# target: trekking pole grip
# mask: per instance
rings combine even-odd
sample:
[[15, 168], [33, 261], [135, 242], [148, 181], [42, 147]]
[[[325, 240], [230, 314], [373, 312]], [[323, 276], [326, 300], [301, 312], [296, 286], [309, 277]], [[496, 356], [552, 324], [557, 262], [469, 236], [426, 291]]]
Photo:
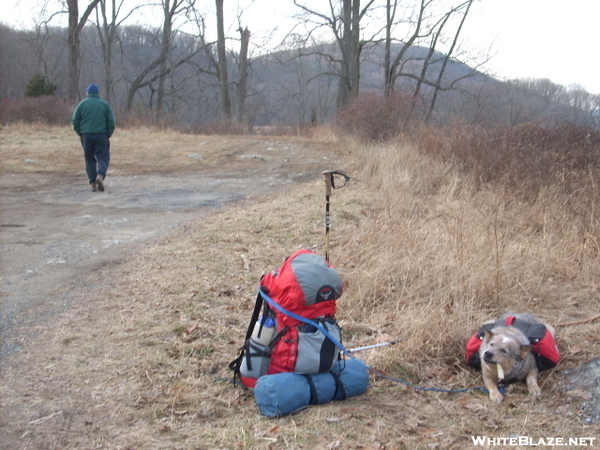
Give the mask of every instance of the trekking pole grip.
[[330, 196], [332, 192], [332, 180], [333, 174], [332, 176], [333, 171], [331, 170], [326, 170], [321, 173], [325, 176], [326, 194], [326, 196]]

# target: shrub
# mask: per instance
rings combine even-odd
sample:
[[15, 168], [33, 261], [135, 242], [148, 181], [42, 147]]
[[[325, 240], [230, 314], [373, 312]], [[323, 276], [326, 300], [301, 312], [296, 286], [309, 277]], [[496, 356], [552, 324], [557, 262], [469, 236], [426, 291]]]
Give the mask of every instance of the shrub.
[[27, 85], [24, 93], [25, 97], [32, 97], [49, 96], [54, 95], [57, 88], [56, 84], [50, 82], [46, 75], [39, 73], [35, 73], [29, 81]]
[[439, 129], [423, 128], [416, 138], [425, 153], [439, 158], [475, 175], [475, 179], [482, 183], [498, 183], [520, 193], [521, 199], [533, 201], [542, 187], [554, 184], [561, 185], [571, 191], [586, 170], [600, 170], [600, 131], [572, 125], [565, 125], [553, 128], [545, 128], [536, 124], [528, 123], [513, 129], [499, 128], [488, 128], [464, 125]]
[[5, 124], [18, 122], [29, 123], [36, 123], [40, 122], [50, 125], [69, 125], [73, 109], [63, 101], [54, 96], [40, 96], [38, 97], [26, 97], [20, 100], [14, 100], [4, 99], [0, 105], [0, 123]]
[[351, 135], [361, 140], [369, 142], [383, 142], [389, 140], [398, 135], [410, 118], [412, 107], [412, 101], [410, 97], [400, 92], [395, 92], [386, 97], [378, 93], [372, 92], [360, 95], [340, 112], [336, 120], [336, 126], [342, 133]]

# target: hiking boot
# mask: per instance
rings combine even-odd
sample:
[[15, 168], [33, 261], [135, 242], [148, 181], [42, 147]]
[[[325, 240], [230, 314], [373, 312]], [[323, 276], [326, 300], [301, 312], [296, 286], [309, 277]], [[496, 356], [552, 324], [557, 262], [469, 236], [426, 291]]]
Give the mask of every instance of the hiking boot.
[[91, 182], [90, 185], [93, 192], [96, 192], [97, 190], [97, 183], [95, 182]]
[[96, 180], [97, 187], [100, 192], [104, 191], [104, 185], [103, 180], [104, 182], [104, 178], [102, 175], [98, 174]]

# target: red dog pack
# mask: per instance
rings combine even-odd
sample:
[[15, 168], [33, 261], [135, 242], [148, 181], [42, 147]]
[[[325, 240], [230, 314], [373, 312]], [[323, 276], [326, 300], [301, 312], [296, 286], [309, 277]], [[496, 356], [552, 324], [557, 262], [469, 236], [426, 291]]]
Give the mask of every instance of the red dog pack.
[[499, 326], [513, 326], [522, 331], [529, 340], [532, 347], [538, 369], [540, 371], [546, 370], [554, 367], [560, 362], [561, 358], [554, 337], [550, 331], [546, 326], [540, 323], [531, 323], [513, 316], [509, 316], [503, 319], [485, 325], [468, 340], [466, 347], [466, 361], [468, 365], [477, 368], [481, 368], [481, 363], [479, 353], [479, 349], [482, 343], [485, 331], [485, 328], [492, 329]]

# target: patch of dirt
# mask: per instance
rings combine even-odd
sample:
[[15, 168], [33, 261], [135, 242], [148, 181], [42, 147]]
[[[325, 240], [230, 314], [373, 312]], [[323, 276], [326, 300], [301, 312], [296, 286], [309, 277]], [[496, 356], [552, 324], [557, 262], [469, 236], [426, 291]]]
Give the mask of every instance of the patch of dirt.
[[[121, 161], [113, 155], [113, 163], [107, 177], [105, 193], [92, 192], [82, 171], [72, 173], [46, 170], [39, 158], [25, 158], [25, 170], [3, 172], [0, 184], [2, 193], [1, 222], [2, 312], [0, 318], [2, 334], [2, 365], [24, 347], [40, 326], [52, 322], [53, 316], [69, 308], [75, 288], [81, 286], [101, 290], [104, 284], [93, 275], [104, 266], [117, 266], [132, 250], [133, 246], [162, 236], [192, 219], [197, 219], [229, 204], [250, 197], [257, 198], [274, 192], [291, 183], [318, 178], [322, 170], [334, 168], [335, 159], [331, 153], [296, 140], [246, 139], [236, 138], [222, 141], [208, 153], [203, 141], [197, 145], [202, 151], [186, 148], [175, 157], [166, 157], [164, 162], [140, 163]], [[30, 167], [37, 171], [28, 174]]]
[[559, 387], [570, 397], [580, 398], [585, 400], [580, 412], [586, 424], [594, 424], [600, 422], [600, 358], [594, 358], [594, 359], [574, 369], [565, 371], [565, 382]]

